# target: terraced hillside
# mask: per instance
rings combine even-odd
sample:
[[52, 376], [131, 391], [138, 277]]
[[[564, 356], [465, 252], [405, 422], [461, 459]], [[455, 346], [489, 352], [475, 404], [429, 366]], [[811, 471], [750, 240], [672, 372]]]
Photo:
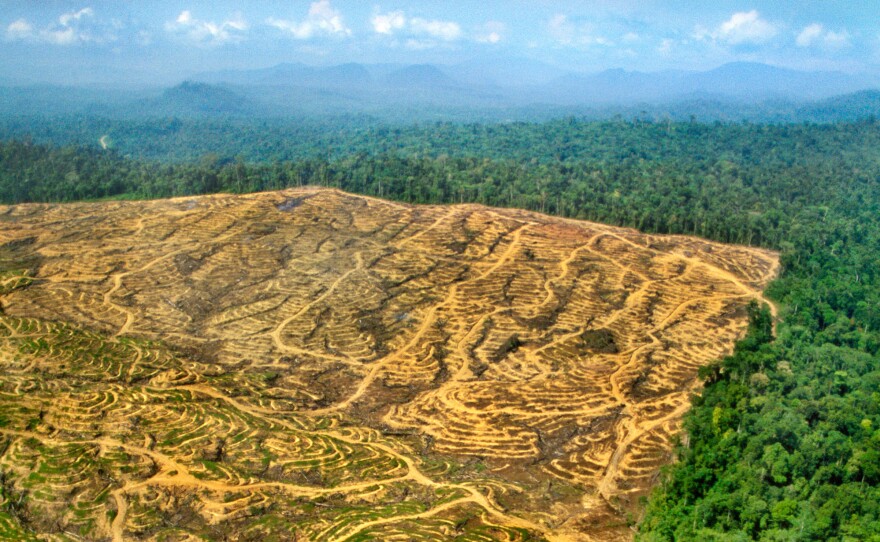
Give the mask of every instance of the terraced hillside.
[[631, 536], [622, 516], [648, 488], [665, 461], [700, 366], [726, 353], [746, 326], [745, 307], [776, 273], [776, 254], [682, 237], [651, 236], [624, 229], [470, 205], [425, 207], [400, 205], [320, 188], [239, 196], [226, 195], [158, 201], [0, 207], [0, 539], [87, 540], [625, 540]]

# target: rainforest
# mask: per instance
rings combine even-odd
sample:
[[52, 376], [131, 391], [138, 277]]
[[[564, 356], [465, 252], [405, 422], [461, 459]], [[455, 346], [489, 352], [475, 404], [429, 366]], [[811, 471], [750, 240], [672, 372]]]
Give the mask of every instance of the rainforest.
[[[108, 121], [77, 145], [52, 134], [84, 131], [82, 122], [45, 126], [24, 137], [16, 127], [0, 145], [0, 189], [5, 237], [18, 227], [21, 203], [52, 203], [26, 213], [59, 213], [71, 202], [84, 202], [109, 218], [123, 212], [119, 202], [216, 194], [232, 195], [291, 189], [332, 189], [413, 205], [477, 204], [631, 228], [650, 235], [682, 235], [777, 252], [780, 266], [761, 297], [743, 309], [745, 332], [730, 350], [699, 362], [680, 429], [667, 432], [669, 458], [637, 500], [619, 498], [609, 503], [640, 540], [869, 540], [880, 536], [880, 281], [880, 127], [872, 117], [855, 122], [770, 124], [609, 119], [597, 121], [569, 117], [540, 123], [472, 124], [445, 122], [403, 126], [354, 121], [342, 129], [308, 129], [292, 140], [278, 134], [303, 130], [298, 124], [183, 119], [121, 126]], [[0, 419], [4, 442], [2, 512], [5, 536], [14, 538], [49, 528], [35, 520], [39, 485], [18, 481], [10, 446], [16, 447], [16, 425], [38, 427], [7, 408]], [[5, 320], [28, 315], [12, 301], [39, 286], [49, 248], [36, 250], [46, 239], [31, 225], [29, 237], [11, 236], [2, 247]], [[495, 362], [529, 351], [544, 340], [528, 335], [510, 322], [512, 334], [500, 331], [488, 357]], [[482, 452], [460, 449], [452, 435], [429, 430], [448, 457], [482, 457], [490, 468], [501, 468]], [[600, 351], [615, 352], [626, 340], [604, 330], [582, 339]], [[197, 356], [185, 340], [174, 353], [160, 353], [171, 346], [141, 342], [131, 346], [156, 352], [153, 356]], [[523, 263], [543, 261], [545, 248], [537, 240], [522, 252]], [[347, 415], [365, 424], [384, 411], [380, 404]], [[186, 141], [205, 141], [204, 134], [227, 144], [210, 152]], [[485, 226], [466, 224], [464, 244], [483, 235]], [[393, 324], [361, 314], [361, 330]], [[53, 348], [40, 342], [15, 346], [19, 354]], [[42, 302], [48, 322], [68, 312]], [[483, 322], [485, 337], [493, 337], [500, 315]], [[279, 207], [304, 205], [295, 191], [290, 203], [276, 202]], [[488, 523], [479, 528], [485, 536], [501, 536]], [[102, 148], [97, 139], [107, 133], [114, 146]], [[142, 331], [152, 340], [162, 337], [146, 324]], [[10, 330], [3, 340], [12, 345], [20, 332]], [[571, 492], [587, 488], [575, 475]], [[391, 407], [398, 419], [407, 420], [401, 407]], [[6, 384], [4, 402], [17, 393]], [[38, 118], [16, 121], [40, 127]], [[313, 212], [341, 205], [330, 201]], [[83, 533], [101, 532], [98, 522]], [[534, 506], [507, 504], [513, 511]], [[615, 522], [604, 519], [610, 534]]]

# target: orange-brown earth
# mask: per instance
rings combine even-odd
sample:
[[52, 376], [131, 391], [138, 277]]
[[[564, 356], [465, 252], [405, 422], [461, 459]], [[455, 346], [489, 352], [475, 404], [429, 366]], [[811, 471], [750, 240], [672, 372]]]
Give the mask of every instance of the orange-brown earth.
[[45, 539], [278, 540], [625, 540], [632, 536], [625, 519], [666, 462], [700, 366], [727, 353], [746, 327], [745, 307], [776, 274], [775, 253], [684, 237], [647, 235], [631, 230], [473, 205], [412, 207], [319, 188], [240, 196], [222, 195], [158, 201], [0, 207], [0, 482], [0, 537]]

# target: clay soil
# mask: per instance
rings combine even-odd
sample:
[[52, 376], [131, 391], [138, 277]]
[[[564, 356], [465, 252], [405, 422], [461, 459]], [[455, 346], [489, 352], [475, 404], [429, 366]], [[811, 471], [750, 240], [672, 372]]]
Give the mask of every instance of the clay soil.
[[645, 235], [632, 230], [471, 205], [411, 207], [320, 188], [238, 196], [222, 195], [160, 201], [0, 206], [0, 538], [58, 540], [630, 540], [628, 522], [668, 461], [700, 367], [728, 353], [747, 325], [745, 308], [777, 273], [776, 253], [684, 237]]

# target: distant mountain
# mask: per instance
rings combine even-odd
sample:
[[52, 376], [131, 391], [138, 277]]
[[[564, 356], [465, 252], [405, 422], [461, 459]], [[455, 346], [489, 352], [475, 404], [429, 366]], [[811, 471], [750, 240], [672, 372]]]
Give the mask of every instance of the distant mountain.
[[304, 77], [302, 82], [314, 85], [326, 85], [339, 87], [372, 85], [374, 83], [373, 76], [363, 65], [355, 63], [349, 63], [315, 70], [309, 77]]
[[301, 63], [283, 63], [271, 67], [246, 70], [224, 70], [194, 74], [189, 80], [211, 84], [228, 84], [239, 85], [290, 83], [315, 69]]
[[556, 79], [565, 75], [568, 71], [557, 68], [536, 60], [519, 57], [505, 57], [493, 56], [485, 58], [474, 59], [463, 63], [444, 67], [444, 71], [457, 81], [470, 86], [487, 87], [517, 88], [540, 85]]
[[798, 99], [818, 99], [863, 89], [871, 84], [867, 78], [849, 75], [841, 72], [809, 72], [793, 70], [756, 63], [737, 62], [726, 64], [710, 71], [687, 74], [682, 83], [693, 92], [702, 91], [738, 97], [763, 97], [774, 96]]
[[131, 91], [57, 86], [51, 85], [29, 85], [27, 86], [16, 86], [0, 87], [0, 114], [7, 115], [85, 114], [112, 115], [116, 109], [126, 106], [132, 102], [154, 94], [154, 91]]
[[571, 105], [581, 104], [594, 105], [621, 104], [644, 101], [655, 102], [676, 93], [670, 88], [669, 73], [649, 74], [613, 69], [589, 75], [567, 74], [536, 88], [533, 94], [547, 102]]
[[456, 81], [435, 65], [427, 64], [421, 64], [419, 65], [412, 65], [392, 72], [388, 74], [383, 78], [383, 82], [388, 86], [397, 87], [447, 88], [459, 86]]
[[[797, 101], [816, 100], [878, 86], [879, 80], [837, 72], [804, 72], [755, 63], [730, 63], [705, 72], [675, 70], [643, 72], [612, 69], [590, 74], [567, 72], [531, 59], [484, 58], [450, 66], [424, 64], [404, 66], [394, 65], [364, 65], [352, 63], [326, 67], [310, 67], [303, 64], [284, 64], [257, 70], [215, 72], [197, 75], [195, 81], [243, 86], [269, 85], [331, 90], [357, 100], [364, 99], [369, 91], [396, 89], [440, 90], [444, 97], [458, 103], [466, 102], [468, 97], [492, 95], [496, 106], [519, 106], [537, 104], [588, 107], [604, 107], [610, 105], [656, 104], [682, 99], [756, 101], [779, 99]], [[450, 89], [458, 91], [460, 96], [450, 96]]]
[[516, 59], [507, 64], [501, 59], [485, 58], [451, 66], [382, 64], [368, 65], [353, 63], [322, 67], [291, 63], [251, 70], [231, 70], [203, 73], [174, 87], [136, 92], [55, 87], [0, 87], [0, 115], [79, 114], [113, 116], [244, 116], [281, 117], [293, 115], [312, 117], [364, 115], [391, 121], [461, 120], [474, 121], [542, 120], [567, 115], [605, 119], [619, 114], [625, 118], [676, 119], [771, 122], [852, 120], [880, 114], [880, 92], [867, 90], [880, 86], [870, 78], [835, 72], [805, 72], [752, 63], [730, 63], [702, 73], [674, 70], [651, 73], [613, 69], [591, 74], [568, 73], [530, 59]]
[[366, 66], [355, 63], [349, 63], [325, 67], [311, 67], [297, 63], [281, 64], [268, 68], [253, 70], [207, 72], [195, 75], [191, 81], [213, 84], [223, 84], [241, 86], [263, 85], [318, 88], [359, 91], [372, 87], [443, 87], [460, 86], [458, 82], [439, 66], [429, 64], [409, 65], [378, 65]]
[[831, 122], [839, 120], [858, 120], [871, 117], [880, 118], [880, 90], [872, 89], [835, 97], [806, 105], [798, 108], [796, 114], [799, 119], [817, 122]]
[[798, 101], [819, 99], [869, 88], [878, 83], [866, 77], [854, 76], [838, 72], [805, 72], [775, 67], [763, 64], [738, 62], [727, 64], [706, 72], [668, 71], [648, 73], [613, 69], [589, 75], [569, 74], [540, 87], [547, 97], [563, 103], [625, 104], [633, 102], [657, 103], [677, 99], [745, 99], [752, 102], [774, 99], [785, 99]]
[[373, 84], [373, 76], [363, 65], [352, 63], [317, 68], [298, 63], [285, 63], [268, 68], [252, 70], [243, 70], [239, 71], [229, 70], [196, 74], [191, 80], [212, 84], [226, 84], [243, 86], [254, 85], [259, 85], [315, 87], [356, 87]]
[[186, 81], [176, 86], [165, 90], [160, 97], [147, 106], [171, 114], [206, 114], [210, 115], [225, 114], [243, 114], [253, 109], [253, 105], [243, 96], [225, 87], [196, 82]]

